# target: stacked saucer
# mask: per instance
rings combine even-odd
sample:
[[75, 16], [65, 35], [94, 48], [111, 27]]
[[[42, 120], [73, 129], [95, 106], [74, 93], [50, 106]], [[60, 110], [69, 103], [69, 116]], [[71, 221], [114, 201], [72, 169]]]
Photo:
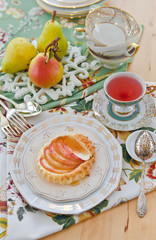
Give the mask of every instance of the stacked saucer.
[[36, 0], [39, 6], [49, 13], [52, 13], [55, 9], [57, 13], [57, 16], [69, 17], [70, 18], [82, 17], [87, 15], [89, 11], [90, 6], [97, 3], [104, 3], [107, 1], [105, 0], [73, 0], [75, 1], [69, 0]]

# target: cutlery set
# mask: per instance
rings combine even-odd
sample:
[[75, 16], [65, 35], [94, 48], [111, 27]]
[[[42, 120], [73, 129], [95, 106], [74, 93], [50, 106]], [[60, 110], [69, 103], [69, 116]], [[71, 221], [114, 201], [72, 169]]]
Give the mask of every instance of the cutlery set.
[[0, 125], [1, 129], [5, 134], [7, 136], [16, 136], [17, 134], [17, 133], [8, 121], [6, 117], [1, 113], [3, 112], [0, 112], [0, 120], [1, 118]]
[[[0, 115], [0, 126], [2, 130], [5, 134], [7, 136], [21, 136], [23, 132], [24, 132], [30, 128], [31, 128], [31, 124], [29, 124], [21, 114], [14, 108], [8, 108], [5, 103], [1, 100], [0, 101], [0, 106], [4, 108], [6, 112], [6, 116], [3, 115], [1, 110]], [[10, 99], [6, 99], [8, 98], [4, 99], [10, 101]]]
[[30, 117], [38, 115], [42, 110], [41, 106], [37, 103], [33, 101], [29, 101], [25, 102], [19, 104], [8, 98], [1, 94], [0, 95], [0, 99], [6, 100], [7, 101], [11, 103], [20, 114], [24, 117]]

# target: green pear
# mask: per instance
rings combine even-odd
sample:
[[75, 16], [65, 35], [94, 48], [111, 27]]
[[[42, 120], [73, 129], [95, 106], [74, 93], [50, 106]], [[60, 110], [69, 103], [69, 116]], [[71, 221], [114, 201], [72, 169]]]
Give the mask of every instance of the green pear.
[[3, 58], [1, 63], [2, 71], [6, 73], [15, 73], [23, 70], [28, 69], [30, 62], [37, 54], [37, 50], [27, 38], [22, 37], [19, 37], [12, 39], [9, 43], [7, 47]]
[[62, 34], [62, 36], [59, 42], [58, 41], [58, 46], [59, 52], [58, 50], [57, 54], [60, 58], [61, 60], [62, 58], [67, 52], [68, 47], [68, 43], [65, 36]]
[[56, 11], [53, 11], [53, 15], [52, 20], [50, 20], [47, 22], [45, 24], [41, 34], [38, 40], [37, 47], [38, 51], [40, 52], [44, 52], [47, 45], [53, 41], [54, 39], [59, 38], [60, 38], [60, 42], [59, 40], [58, 44], [59, 52], [58, 50], [57, 54], [61, 60], [66, 53], [68, 48], [68, 45], [67, 40], [62, 31], [60, 24], [56, 21], [55, 22]]

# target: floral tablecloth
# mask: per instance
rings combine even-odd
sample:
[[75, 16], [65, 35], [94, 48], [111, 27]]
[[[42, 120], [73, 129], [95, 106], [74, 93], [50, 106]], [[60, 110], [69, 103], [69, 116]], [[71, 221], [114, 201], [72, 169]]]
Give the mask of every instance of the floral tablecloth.
[[[112, 133], [122, 146], [123, 152], [123, 165], [121, 179], [118, 188], [106, 199], [98, 205], [87, 211], [78, 215], [72, 215], [56, 214], [42, 211], [31, 207], [23, 198], [18, 191], [11, 178], [8, 169], [9, 163], [12, 159], [12, 154], [18, 140], [19, 139], [10, 140], [5, 137], [1, 131], [0, 133], [1, 138], [0, 145], [0, 211], [0, 238], [6, 235], [8, 240], [18, 240], [38, 239], [47, 235], [54, 233], [91, 217], [129, 200], [137, 197], [139, 193], [141, 176], [142, 172], [141, 167], [141, 163], [137, 162], [128, 155], [125, 145], [125, 141], [131, 132], [123, 132], [111, 130]], [[93, 118], [92, 105], [94, 97], [96, 93], [86, 98], [73, 103], [67, 106], [62, 106], [46, 111], [35, 117], [29, 120], [33, 124], [44, 120], [57, 114], [68, 114], [81, 115]], [[156, 187], [156, 166], [155, 162], [146, 164], [146, 171], [145, 186], [146, 192], [153, 191]], [[156, 127], [156, 120], [154, 116], [149, 125], [144, 128], [154, 132]]]

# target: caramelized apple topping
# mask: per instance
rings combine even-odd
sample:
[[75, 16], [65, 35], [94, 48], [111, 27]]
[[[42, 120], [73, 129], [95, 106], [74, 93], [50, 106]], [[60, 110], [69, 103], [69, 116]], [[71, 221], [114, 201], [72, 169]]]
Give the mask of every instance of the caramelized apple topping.
[[[81, 134], [76, 134], [74, 135], [70, 135], [60, 136], [54, 139], [47, 144], [43, 148], [40, 153], [38, 159], [38, 167], [43, 176], [46, 177], [49, 181], [58, 183], [63, 184], [67, 184], [78, 180], [86, 176], [88, 176], [90, 168], [91, 168], [95, 160], [95, 148], [90, 140], [86, 137]], [[59, 174], [63, 177], [58, 177]]]

